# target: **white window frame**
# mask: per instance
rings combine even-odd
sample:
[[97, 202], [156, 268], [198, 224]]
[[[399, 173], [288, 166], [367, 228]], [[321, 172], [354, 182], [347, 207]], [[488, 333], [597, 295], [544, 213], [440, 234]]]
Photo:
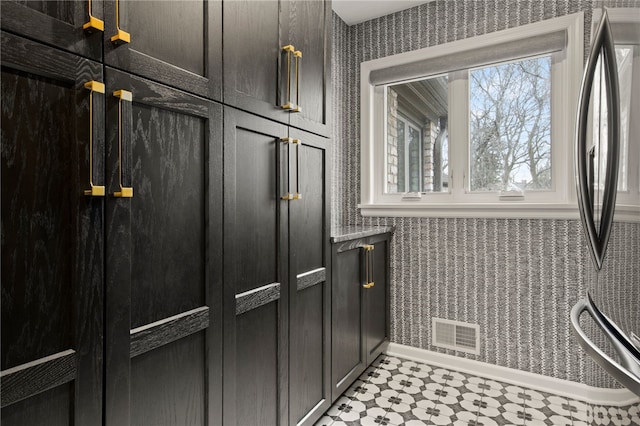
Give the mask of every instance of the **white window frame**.
[[[574, 149], [574, 133], [577, 105], [583, 66], [584, 51], [583, 28], [585, 15], [581, 12], [575, 14], [436, 46], [361, 63], [361, 201], [359, 207], [363, 216], [471, 217], [524, 218], [579, 218], [575, 186], [573, 153]], [[370, 83], [370, 73], [385, 68], [472, 50], [517, 40], [565, 31], [567, 36], [567, 45], [562, 60], [552, 64], [552, 80], [557, 83], [552, 89], [552, 172], [554, 183], [553, 191], [526, 192], [523, 200], [508, 201], [497, 193], [468, 193], [465, 172], [468, 168], [469, 148], [455, 142], [460, 132], [468, 132], [468, 117], [456, 122], [453, 115], [460, 112], [450, 111], [449, 126], [449, 148], [450, 192], [430, 193], [408, 197], [403, 194], [386, 194], [385, 134], [386, 118], [385, 102], [386, 86], [376, 86]], [[467, 98], [468, 82], [463, 76], [465, 72], [449, 81], [450, 97]], [[461, 186], [455, 182], [465, 182]]]

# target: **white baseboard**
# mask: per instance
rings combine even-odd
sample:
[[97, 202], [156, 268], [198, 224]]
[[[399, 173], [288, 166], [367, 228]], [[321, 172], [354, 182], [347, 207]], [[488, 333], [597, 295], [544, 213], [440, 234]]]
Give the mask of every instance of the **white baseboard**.
[[389, 356], [396, 356], [487, 378], [494, 380], [579, 400], [592, 404], [599, 405], [621, 407], [640, 402], [640, 398], [627, 389], [614, 389], [598, 388], [575, 382], [546, 376], [478, 361], [435, 352], [394, 343], [390, 343], [385, 352]]

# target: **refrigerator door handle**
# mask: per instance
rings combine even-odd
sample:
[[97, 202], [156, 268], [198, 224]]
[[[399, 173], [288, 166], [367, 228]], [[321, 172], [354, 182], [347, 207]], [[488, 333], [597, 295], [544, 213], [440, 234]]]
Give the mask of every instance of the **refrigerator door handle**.
[[[610, 374], [619, 382], [640, 397], [640, 360], [633, 355], [627, 348], [624, 343], [620, 341], [615, 329], [612, 330], [611, 325], [607, 325], [607, 320], [592, 302], [589, 297], [585, 297], [577, 302], [571, 310], [571, 322], [574, 333], [583, 349], [604, 369]], [[588, 312], [598, 326], [612, 343], [620, 359], [620, 363], [617, 362], [591, 341], [580, 325], [580, 317], [584, 310]]]

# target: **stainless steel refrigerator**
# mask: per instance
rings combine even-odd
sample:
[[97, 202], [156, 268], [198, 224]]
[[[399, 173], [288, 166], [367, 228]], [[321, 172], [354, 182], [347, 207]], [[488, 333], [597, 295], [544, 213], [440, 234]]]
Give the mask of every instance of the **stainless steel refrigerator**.
[[578, 109], [576, 132], [576, 176], [579, 206], [585, 235], [592, 260], [587, 266], [586, 275], [588, 294], [576, 303], [571, 312], [571, 321], [577, 339], [584, 350], [605, 370], [621, 384], [640, 396], [640, 9], [622, 10], [611, 9], [607, 11], [594, 11], [594, 22], [599, 22], [592, 32], [590, 54], [585, 67]]

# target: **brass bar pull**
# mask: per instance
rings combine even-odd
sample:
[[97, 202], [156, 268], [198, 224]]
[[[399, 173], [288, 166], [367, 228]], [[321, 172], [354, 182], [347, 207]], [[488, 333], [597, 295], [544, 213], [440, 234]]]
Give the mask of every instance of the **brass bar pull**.
[[279, 140], [287, 145], [287, 191], [285, 195], [281, 196], [282, 200], [290, 201], [294, 199], [294, 195], [291, 192], [291, 182], [290, 163], [291, 151], [290, 146], [292, 139], [288, 137], [283, 137]]
[[123, 154], [122, 150], [123, 142], [122, 143], [123, 135], [122, 127], [123, 128], [122, 118], [123, 116], [122, 110], [123, 106], [123, 101], [132, 102], [132, 93], [125, 90], [118, 90], [112, 93], [115, 97], [119, 98], [119, 103], [118, 108], [119, 112], [118, 135], [118, 153], [119, 181], [120, 191], [113, 192], [113, 196], [119, 198], [133, 198], [133, 187], [123, 187], [123, 171], [122, 162]]
[[300, 139], [291, 139], [291, 143], [296, 146], [296, 191], [293, 196], [293, 200], [297, 200], [302, 199], [302, 195], [300, 191], [300, 147], [302, 143]]
[[110, 38], [111, 42], [117, 45], [129, 43], [131, 38], [130, 33], [125, 31], [120, 28], [120, 23], [119, 4], [120, 0], [115, 0], [115, 9], [116, 27], [117, 33]]
[[373, 245], [363, 245], [362, 247], [365, 252], [365, 272], [366, 284], [362, 285], [364, 289], [369, 289], [374, 287], [375, 283], [373, 277], [373, 267], [372, 252], [376, 246]]
[[105, 92], [105, 84], [94, 80], [85, 82], [84, 87], [90, 91], [89, 98], [89, 177], [90, 189], [84, 191], [84, 195], [89, 196], [101, 197], [105, 195], [105, 186], [97, 186], [93, 184], [93, 146], [94, 140], [93, 135], [94, 131], [93, 122], [93, 92], [104, 94]]
[[294, 45], [286, 45], [282, 47], [282, 50], [286, 52], [287, 70], [287, 95], [286, 102], [280, 107], [283, 109], [289, 111], [293, 110], [296, 106], [291, 101], [291, 54], [296, 51]]
[[300, 103], [300, 76], [301, 72], [300, 71], [300, 65], [299, 63], [302, 57], [302, 51], [294, 51], [295, 63], [295, 68], [296, 90], [296, 102], [290, 112], [301, 112], [302, 110]]
[[92, 1], [88, 0], [88, 11], [89, 21], [83, 25], [83, 29], [86, 33], [90, 34], [96, 31], [104, 32], [104, 21], [92, 15]]

